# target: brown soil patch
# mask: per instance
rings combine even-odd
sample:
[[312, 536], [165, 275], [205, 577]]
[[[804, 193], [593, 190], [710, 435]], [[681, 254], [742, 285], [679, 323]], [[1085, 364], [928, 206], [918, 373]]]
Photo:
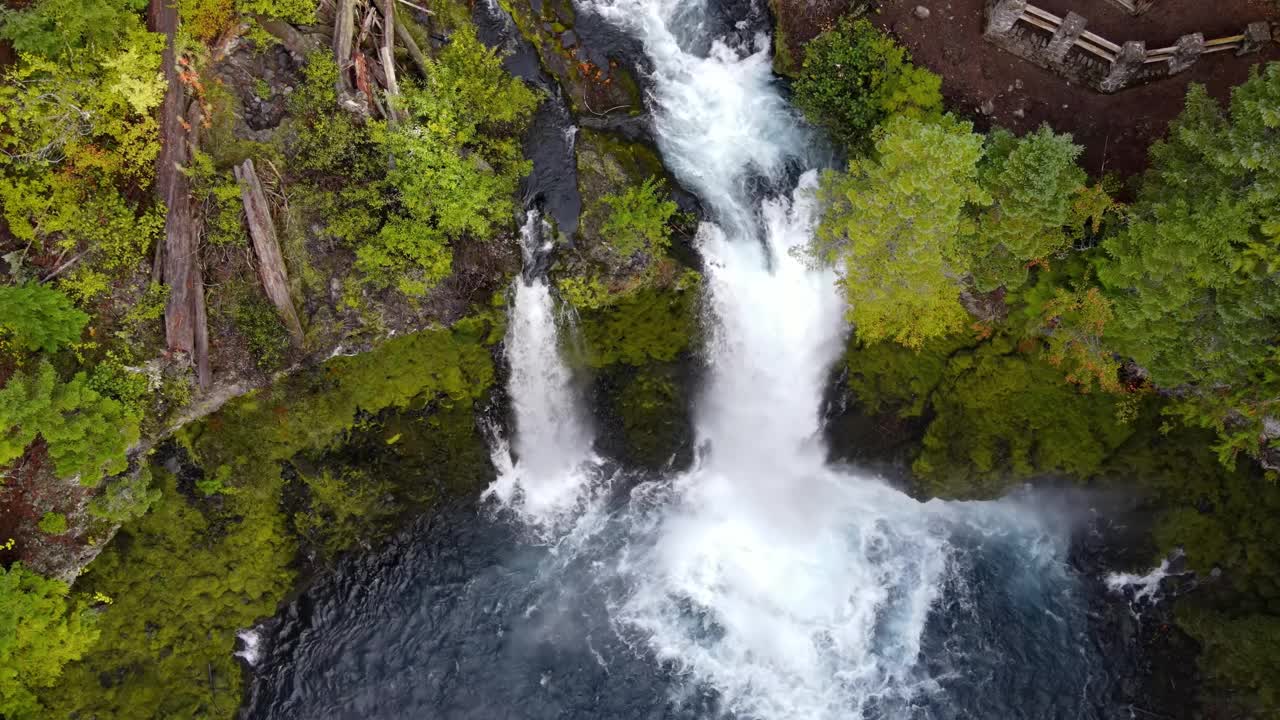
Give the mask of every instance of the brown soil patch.
[[[984, 0], [884, 0], [872, 21], [896, 35], [911, 51], [915, 60], [943, 77], [943, 91], [950, 109], [976, 118], [980, 125], [998, 125], [1023, 133], [1047, 122], [1057, 131], [1072, 133], [1086, 149], [1082, 164], [1093, 175], [1111, 171], [1129, 176], [1145, 168], [1147, 145], [1164, 134], [1169, 121], [1181, 111], [1187, 86], [1193, 82], [1205, 84], [1213, 96], [1224, 100], [1232, 87], [1244, 81], [1255, 63], [1280, 60], [1280, 44], [1273, 43], [1262, 53], [1240, 57], [1225, 53], [1206, 56], [1191, 69], [1177, 76], [1107, 95], [1069, 84], [1065, 79], [1002, 51], [982, 39]], [[1072, 9], [1089, 18], [1089, 29], [1117, 42], [1146, 39], [1150, 48], [1170, 44], [1183, 34], [1203, 31], [1208, 39], [1240, 32], [1248, 22], [1264, 19], [1280, 21], [1280, 11], [1267, 0], [1164, 0], [1147, 14], [1134, 18], [1104, 0], [1037, 0], [1036, 4], [1061, 15]], [[921, 20], [913, 12], [919, 4], [930, 9], [929, 18]]]

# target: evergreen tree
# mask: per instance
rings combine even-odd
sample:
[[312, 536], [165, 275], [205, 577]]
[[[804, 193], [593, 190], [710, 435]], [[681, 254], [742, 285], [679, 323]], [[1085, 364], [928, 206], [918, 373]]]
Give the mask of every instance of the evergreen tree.
[[982, 137], [972, 132], [971, 124], [947, 116], [935, 124], [897, 115], [886, 123], [876, 145], [876, 157], [852, 160], [847, 174], [828, 172], [818, 190], [824, 213], [812, 248], [821, 261], [837, 266], [849, 303], [849, 316], [861, 341], [871, 343], [887, 338], [913, 348], [964, 328], [967, 316], [959, 298], [968, 268], [966, 246], [978, 228], [970, 217], [970, 206], [988, 204], [989, 196], [979, 187], [977, 167], [982, 151]]

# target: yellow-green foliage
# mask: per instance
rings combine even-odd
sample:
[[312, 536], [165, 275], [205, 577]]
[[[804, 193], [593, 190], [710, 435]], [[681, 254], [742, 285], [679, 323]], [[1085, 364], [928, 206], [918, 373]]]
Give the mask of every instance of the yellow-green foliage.
[[103, 294], [113, 279], [136, 269], [161, 227], [164, 212], [150, 205], [149, 187], [159, 146], [155, 111], [165, 90], [160, 65], [163, 36], [145, 31], [140, 12], [146, 5], [135, 0], [39, 0], [22, 11], [8, 11], [0, 21], [0, 35], [10, 40], [21, 54], [19, 62], [6, 71], [0, 94], [0, 200], [11, 235], [30, 252], [46, 252], [78, 260], [64, 269], [58, 283], [82, 303]]
[[94, 390], [86, 373], [77, 373], [70, 381], [62, 382], [49, 362], [41, 362], [34, 372], [23, 370], [13, 375], [0, 391], [0, 465], [20, 456], [38, 435], [44, 439], [57, 474], [64, 478], [79, 477], [86, 485], [96, 485], [103, 475], [121, 472], [126, 466], [125, 452], [139, 437], [139, 418], [121, 403]]
[[35, 284], [17, 286], [0, 286], [0, 343], [10, 343], [19, 349], [30, 352], [41, 351], [48, 353], [54, 352], [60, 347], [78, 340], [89, 318], [87, 314], [74, 307], [64, 294], [46, 286]]
[[499, 56], [479, 42], [472, 27], [457, 28], [439, 58], [431, 60], [425, 85], [407, 84], [397, 102], [413, 121], [374, 132], [394, 161], [387, 178], [395, 192], [401, 212], [376, 235], [365, 239], [358, 247], [356, 265], [375, 286], [395, 283], [405, 294], [422, 295], [449, 273], [451, 254], [448, 244], [468, 237], [473, 241], [486, 241], [502, 224], [511, 222], [515, 211], [514, 196], [519, 179], [532, 167], [523, 157], [519, 139], [538, 101], [536, 95], [519, 80], [504, 72]]
[[585, 363], [593, 367], [601, 367], [618, 363], [641, 365], [655, 361], [671, 361], [688, 349], [697, 336], [697, 304], [699, 283], [694, 281], [698, 277], [688, 270], [689, 280], [670, 288], [646, 287], [600, 309], [579, 311], [579, 319]]
[[876, 157], [852, 160], [848, 174], [828, 172], [823, 177], [819, 193], [824, 212], [813, 248], [820, 261], [837, 265], [849, 303], [848, 315], [860, 339], [870, 343], [889, 339], [911, 347], [958, 332], [966, 326], [968, 316], [959, 301], [960, 281], [966, 271], [966, 245], [977, 229], [966, 213], [969, 206], [986, 204], [990, 199], [977, 183], [977, 163], [982, 153], [982, 138], [970, 126], [947, 115], [940, 123], [927, 123], [898, 115], [887, 122], [876, 144]]
[[231, 476], [235, 483], [239, 469], [286, 460], [303, 449], [323, 447], [355, 424], [359, 412], [373, 413], [390, 407], [404, 407], [417, 397], [436, 398], [468, 403], [481, 395], [493, 381], [492, 358], [480, 339], [488, 335], [468, 325], [453, 331], [446, 329], [428, 330], [391, 339], [372, 353], [332, 359], [314, 372], [293, 377], [270, 393], [251, 395], [229, 404], [204, 422], [184, 432], [185, 441], [205, 468], [214, 472], [221, 465], [237, 469]]
[[80, 657], [99, 637], [91, 614], [81, 603], [68, 597], [69, 589], [65, 582], [44, 578], [16, 563], [7, 569], [0, 565], [0, 715], [10, 720], [34, 720], [51, 717], [38, 701], [36, 694], [54, 685], [64, 664]]
[[296, 551], [279, 508], [281, 483], [275, 464], [243, 467], [239, 491], [219, 504], [195, 503], [179, 491], [173, 474], [156, 469], [162, 497], [152, 512], [126, 527], [95, 562], [81, 582], [88, 591], [102, 592], [114, 599], [97, 620], [103, 639], [80, 662], [67, 666], [57, 687], [41, 695], [52, 717], [94, 717], [100, 720], [128, 720], [153, 717], [232, 718], [240, 699], [241, 672], [232, 652], [235, 632], [272, 613], [294, 581], [290, 563]]
[[1096, 473], [1111, 452], [1125, 440], [1134, 429], [1117, 419], [1117, 399], [1100, 393], [1083, 393], [1065, 381], [1059, 371], [1034, 357], [1026, 357], [1016, 351], [1011, 340], [999, 337], [973, 351], [961, 351], [952, 357], [932, 402], [937, 415], [928, 428], [921, 453], [912, 467], [928, 493], [948, 497], [995, 497], [1015, 482], [1040, 474], [1060, 474], [1084, 479]]
[[639, 184], [631, 186], [619, 193], [612, 193], [601, 198], [601, 203], [610, 209], [601, 227], [601, 234], [614, 252], [621, 258], [627, 259], [642, 250], [657, 258], [666, 252], [670, 244], [670, 231], [668, 226], [677, 210], [676, 204], [668, 199], [662, 184], [657, 177], [651, 176]]

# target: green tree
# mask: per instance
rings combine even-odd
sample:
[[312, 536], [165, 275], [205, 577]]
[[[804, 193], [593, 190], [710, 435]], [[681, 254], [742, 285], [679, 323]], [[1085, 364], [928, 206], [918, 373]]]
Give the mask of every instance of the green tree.
[[794, 100], [810, 121], [822, 127], [847, 148], [856, 152], [870, 149], [872, 129], [892, 115], [904, 115], [918, 119], [936, 119], [942, 113], [941, 78], [927, 70], [912, 65], [907, 51], [864, 19], [843, 17], [835, 27], [822, 33], [806, 45], [801, 71], [794, 84]]
[[87, 314], [73, 306], [65, 294], [39, 283], [19, 286], [0, 286], [0, 336], [7, 335], [19, 349], [31, 352], [42, 351], [51, 353], [63, 346], [78, 340], [89, 318]]
[[0, 715], [11, 720], [46, 717], [33, 691], [54, 686], [65, 664], [82, 656], [96, 641], [98, 634], [86, 609], [68, 598], [69, 589], [66, 583], [45, 578], [16, 563], [7, 570], [0, 566]]
[[357, 265], [376, 285], [395, 281], [406, 294], [421, 294], [447, 275], [451, 256], [448, 244], [467, 236], [485, 241], [499, 223], [509, 223], [515, 212], [514, 197], [519, 179], [532, 168], [522, 155], [520, 137], [539, 99], [528, 87], [502, 69], [500, 56], [480, 43], [471, 27], [458, 28], [439, 58], [431, 61], [428, 76], [423, 86], [407, 85], [399, 102], [413, 121], [378, 132], [394, 162], [388, 178], [400, 207], [400, 219], [393, 220], [358, 249]]
[[[1227, 113], [1198, 85], [1190, 89], [1185, 110], [1171, 126], [1167, 138], [1151, 148], [1152, 167], [1143, 178], [1138, 199], [1129, 209], [1130, 225], [1104, 242], [1105, 256], [1098, 261], [1098, 276], [1115, 304], [1115, 321], [1108, 326], [1107, 341], [1146, 369], [1157, 386], [1189, 390], [1196, 408], [1204, 410], [1200, 421], [1233, 437], [1230, 448], [1256, 451], [1263, 419], [1274, 410], [1280, 387], [1257, 372], [1274, 361], [1274, 348], [1280, 337], [1280, 139], [1280, 64], [1272, 63], [1234, 90]], [[1230, 407], [1213, 398], [1230, 393], [1236, 395]]]
[[837, 266], [849, 303], [849, 316], [859, 339], [870, 344], [888, 338], [912, 348], [963, 329], [967, 316], [959, 300], [963, 280], [968, 273], [966, 244], [977, 230], [969, 211], [990, 201], [978, 183], [977, 165], [982, 153], [982, 137], [972, 132], [971, 125], [948, 116], [935, 124], [897, 115], [886, 123], [876, 145], [876, 157], [853, 159], [847, 174], [827, 172], [818, 190], [824, 213], [812, 249], [820, 261]]
[[1072, 142], [1071, 136], [1055, 134], [1047, 125], [1019, 139], [1001, 128], [988, 135], [985, 157], [980, 166], [980, 183], [992, 198], [992, 204], [981, 216], [980, 229], [971, 246], [973, 279], [978, 289], [985, 292], [1001, 287], [1014, 291], [1025, 283], [1030, 262], [1044, 259], [1067, 248], [1070, 240], [1065, 228], [1073, 217], [1073, 201], [1085, 187], [1086, 175], [1075, 162], [1083, 148]]
[[93, 389], [86, 373], [77, 373], [69, 382], [61, 382], [49, 362], [41, 362], [34, 372], [23, 370], [14, 374], [0, 391], [0, 465], [20, 456], [37, 436], [44, 437], [56, 471], [60, 477], [80, 477], [85, 484], [95, 485], [104, 474], [118, 473], [126, 467], [125, 451], [139, 438], [139, 419], [116, 399], [104, 396]]
[[627, 187], [624, 192], [607, 194], [600, 201], [611, 209], [601, 228], [601, 234], [620, 258], [629, 259], [637, 252], [643, 250], [655, 257], [665, 253], [670, 243], [670, 231], [668, 226], [677, 210], [676, 203], [668, 199], [658, 178], [651, 176], [640, 184]]

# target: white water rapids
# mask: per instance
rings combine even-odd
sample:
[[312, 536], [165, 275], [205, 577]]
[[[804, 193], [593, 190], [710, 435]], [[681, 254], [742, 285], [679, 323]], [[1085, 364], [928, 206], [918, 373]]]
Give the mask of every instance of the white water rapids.
[[[643, 651], [675, 667], [691, 686], [714, 688], [723, 710], [742, 718], [789, 720], [909, 715], [914, 699], [937, 689], [937, 679], [922, 667], [922, 643], [931, 611], [947, 587], [955, 554], [950, 541], [959, 526], [980, 537], [1018, 537], [1028, 564], [1061, 565], [1062, 541], [1031, 512], [1011, 502], [976, 504], [919, 503], [877, 479], [826, 467], [818, 410], [828, 374], [845, 341], [844, 307], [830, 272], [808, 268], [790, 252], [808, 242], [814, 226], [816, 170], [804, 171], [791, 192], [761, 199], [760, 187], [780, 187], [806, 166], [813, 139], [779, 93], [771, 73], [767, 38], [760, 35], [749, 49], [705, 42], [700, 0], [587, 0], [579, 10], [597, 13], [640, 40], [654, 67], [650, 107], [663, 159], [683, 184], [698, 193], [712, 214], [697, 235], [705, 266], [709, 374], [696, 408], [699, 455], [689, 473], [640, 484], [623, 510], [608, 511], [590, 505], [601, 476], [588, 422], [560, 352], [554, 299], [544, 279], [517, 283], [507, 345], [515, 419], [514, 452], [497, 449], [500, 477], [489, 492], [536, 529], [560, 528], [559, 552], [571, 553], [577, 537], [594, 532], [604, 511], [624, 514], [633, 536], [601, 572], [621, 579], [622, 591], [609, 609], [618, 633], [643, 640]], [[539, 221], [534, 214], [526, 227], [526, 248]]]

